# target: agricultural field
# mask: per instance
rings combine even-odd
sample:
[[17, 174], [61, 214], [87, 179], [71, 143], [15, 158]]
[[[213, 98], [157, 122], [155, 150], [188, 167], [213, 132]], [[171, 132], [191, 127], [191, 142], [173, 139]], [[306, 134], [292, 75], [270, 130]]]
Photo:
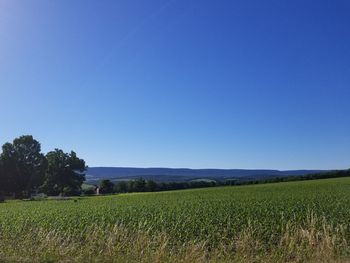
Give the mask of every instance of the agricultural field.
[[10, 201], [0, 204], [0, 262], [315, 262], [346, 262], [350, 257], [350, 178], [339, 178], [298, 182], [226, 187], [151, 193], [122, 194], [109, 196], [83, 197], [64, 201], [51, 200], [39, 201]]

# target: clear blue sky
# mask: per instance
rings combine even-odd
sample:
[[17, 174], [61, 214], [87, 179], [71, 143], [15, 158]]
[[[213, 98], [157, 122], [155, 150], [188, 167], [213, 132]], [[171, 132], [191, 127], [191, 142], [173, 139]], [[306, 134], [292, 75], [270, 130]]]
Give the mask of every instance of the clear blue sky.
[[210, 1], [172, 0], [121, 0], [117, 1], [63, 0], [0, 0], [0, 144], [23, 134], [31, 134], [40, 141], [44, 152], [58, 147], [68, 151], [73, 149], [92, 166], [110, 166], [220, 168], [269, 168], [286, 169], [309, 168], [315, 169], [350, 168], [350, 2], [346, 0], [299, 0], [293, 1], [273, 0]]

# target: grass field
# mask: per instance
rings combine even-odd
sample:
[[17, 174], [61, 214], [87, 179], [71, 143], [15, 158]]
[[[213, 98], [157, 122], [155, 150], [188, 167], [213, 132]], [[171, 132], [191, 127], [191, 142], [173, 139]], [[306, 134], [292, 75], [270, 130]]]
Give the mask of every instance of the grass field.
[[88, 197], [64, 201], [9, 201], [0, 205], [0, 262], [169, 262], [307, 262], [311, 261], [326, 262], [335, 261], [344, 262], [350, 259], [350, 178], [341, 178], [310, 181], [201, 189], [154, 193], [123, 194], [111, 196]]

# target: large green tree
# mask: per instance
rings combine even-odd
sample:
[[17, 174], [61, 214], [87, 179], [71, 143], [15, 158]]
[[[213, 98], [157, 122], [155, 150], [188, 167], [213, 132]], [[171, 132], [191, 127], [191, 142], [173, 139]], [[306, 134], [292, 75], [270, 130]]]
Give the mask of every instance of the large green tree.
[[15, 195], [20, 197], [29, 195], [33, 191], [37, 190], [44, 180], [45, 172], [47, 165], [45, 156], [41, 152], [41, 144], [30, 135], [26, 135], [15, 139], [12, 143], [3, 144], [1, 156], [0, 155], [2, 169], [0, 182], [3, 184], [3, 190], [9, 193], [14, 193]]
[[75, 194], [79, 194], [81, 191], [81, 186], [85, 179], [85, 175], [86, 167], [84, 160], [78, 158], [75, 152], [66, 153], [59, 149], [55, 149], [55, 150], [48, 153], [46, 157], [48, 164], [46, 175], [46, 179], [42, 189], [44, 191], [49, 195], [66, 194], [70, 195]]

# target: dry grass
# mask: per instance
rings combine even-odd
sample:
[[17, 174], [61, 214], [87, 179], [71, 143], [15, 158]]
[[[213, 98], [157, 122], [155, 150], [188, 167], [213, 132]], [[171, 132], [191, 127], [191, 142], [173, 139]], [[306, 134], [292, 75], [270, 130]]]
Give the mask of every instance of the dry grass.
[[86, 229], [78, 235], [71, 235], [57, 231], [49, 231], [37, 228], [22, 228], [17, 236], [11, 236], [11, 234], [3, 230], [0, 234], [0, 262], [192, 262], [333, 262], [347, 262], [350, 251], [346, 235], [345, 227], [341, 225], [334, 226], [327, 223], [325, 219], [320, 219], [310, 212], [306, 228], [290, 223], [286, 224], [280, 235], [271, 237], [271, 241], [261, 240], [255, 235], [255, 229], [250, 226], [229, 240], [225, 239], [213, 247], [203, 242], [189, 242], [181, 244], [174, 243], [171, 237], [164, 233], [153, 235], [143, 230], [131, 230], [121, 225], [116, 225], [108, 227], [92, 226]]

